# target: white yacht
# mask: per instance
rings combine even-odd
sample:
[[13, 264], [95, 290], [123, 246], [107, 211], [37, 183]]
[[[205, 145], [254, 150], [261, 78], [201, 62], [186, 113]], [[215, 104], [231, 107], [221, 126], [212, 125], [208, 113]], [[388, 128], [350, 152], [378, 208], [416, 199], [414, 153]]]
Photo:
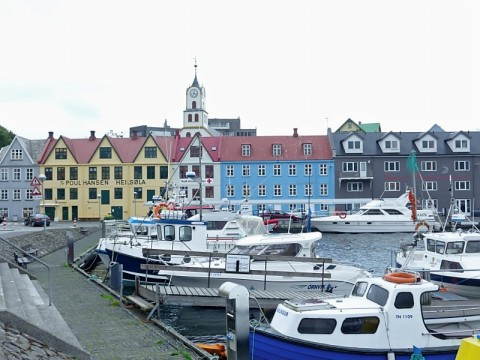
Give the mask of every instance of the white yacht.
[[413, 220], [412, 211], [410, 207], [411, 192], [408, 191], [396, 199], [375, 199], [360, 207], [359, 211], [352, 214], [345, 212], [338, 212], [331, 216], [311, 218], [311, 226], [317, 228], [320, 232], [343, 233], [381, 233], [414, 232], [417, 225], [421, 223], [432, 229], [437, 230], [442, 226], [435, 216], [436, 212], [435, 209], [418, 209], [415, 211], [416, 215], [416, 221]]

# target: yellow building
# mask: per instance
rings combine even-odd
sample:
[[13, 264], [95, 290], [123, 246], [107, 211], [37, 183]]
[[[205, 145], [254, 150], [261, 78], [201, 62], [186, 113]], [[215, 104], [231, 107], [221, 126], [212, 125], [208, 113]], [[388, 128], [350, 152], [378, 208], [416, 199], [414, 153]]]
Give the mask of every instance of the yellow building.
[[170, 137], [158, 137], [154, 136], [138, 137], [134, 134], [129, 138], [115, 138], [106, 135], [98, 139], [92, 130], [90, 136], [83, 139], [72, 139], [62, 136], [57, 139], [53, 138], [53, 132], [49, 133], [46, 145], [39, 161], [40, 173], [45, 175], [42, 188], [44, 198], [40, 204], [42, 210], [45, 206], [45, 213], [53, 219], [62, 220], [99, 220], [111, 214], [115, 219], [126, 219], [133, 215], [144, 216], [148, 211], [145, 203], [152, 200], [152, 196], [164, 194], [166, 185], [172, 171], [171, 160], [174, 156], [176, 136]]

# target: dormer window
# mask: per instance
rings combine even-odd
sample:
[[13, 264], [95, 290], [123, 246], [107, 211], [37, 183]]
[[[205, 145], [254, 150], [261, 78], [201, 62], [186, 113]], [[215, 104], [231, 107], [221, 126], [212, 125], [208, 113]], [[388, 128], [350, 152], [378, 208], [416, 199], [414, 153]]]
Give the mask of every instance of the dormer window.
[[312, 155], [312, 144], [310, 143], [306, 143], [308, 144], [303, 144], [303, 152], [304, 156], [308, 156]]
[[22, 160], [23, 158], [23, 150], [21, 149], [12, 149], [11, 152], [11, 160]]
[[394, 150], [398, 150], [398, 141], [396, 140], [386, 140], [385, 143], [385, 148], [387, 149]]
[[281, 156], [281, 144], [273, 144], [272, 149], [272, 155], [275, 156]]
[[422, 140], [422, 149], [434, 149], [435, 147], [435, 141], [433, 140]]
[[247, 157], [251, 156], [251, 145], [249, 144], [242, 144], [242, 156]]
[[455, 149], [467, 149], [468, 147], [468, 141], [465, 139], [458, 139], [460, 140], [455, 140]]
[[347, 143], [347, 149], [352, 150], [359, 150], [360, 148], [360, 141], [358, 140], [349, 140]]

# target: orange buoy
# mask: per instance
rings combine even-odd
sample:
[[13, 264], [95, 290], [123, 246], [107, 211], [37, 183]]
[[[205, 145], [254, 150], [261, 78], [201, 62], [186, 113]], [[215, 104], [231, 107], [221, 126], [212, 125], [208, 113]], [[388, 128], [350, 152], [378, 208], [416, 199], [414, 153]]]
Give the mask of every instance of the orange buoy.
[[224, 345], [222, 344], [208, 344], [196, 343], [197, 347], [198, 347], [213, 355], [217, 355], [220, 359], [227, 359], [227, 353]]
[[154, 206], [153, 207], [153, 213], [157, 218], [161, 219], [161, 210], [160, 205], [156, 205]]
[[401, 283], [405, 284], [410, 283], [416, 283], [419, 279], [419, 278], [416, 274], [405, 272], [391, 272], [393, 273], [388, 273], [383, 276], [383, 279], [390, 282], [397, 283]]

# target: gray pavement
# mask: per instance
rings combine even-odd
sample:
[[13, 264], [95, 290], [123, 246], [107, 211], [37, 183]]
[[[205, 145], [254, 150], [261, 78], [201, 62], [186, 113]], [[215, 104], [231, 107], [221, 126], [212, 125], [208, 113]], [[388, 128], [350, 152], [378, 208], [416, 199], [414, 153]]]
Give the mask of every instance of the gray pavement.
[[[154, 324], [145, 322], [146, 314], [137, 309], [127, 309], [123, 306], [119, 305], [115, 298], [104, 288], [71, 267], [67, 266], [67, 253], [66, 247], [44, 256], [42, 260], [52, 266], [52, 302], [61, 314], [83, 347], [92, 355], [92, 359], [199, 359], [200, 356]], [[74, 256], [79, 256], [96, 245], [101, 234], [100, 229], [79, 240], [74, 243]], [[48, 272], [39, 262], [34, 262], [29, 265], [28, 270], [37, 276], [38, 280], [47, 293], [48, 291]]]

